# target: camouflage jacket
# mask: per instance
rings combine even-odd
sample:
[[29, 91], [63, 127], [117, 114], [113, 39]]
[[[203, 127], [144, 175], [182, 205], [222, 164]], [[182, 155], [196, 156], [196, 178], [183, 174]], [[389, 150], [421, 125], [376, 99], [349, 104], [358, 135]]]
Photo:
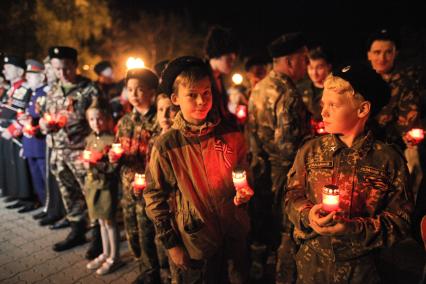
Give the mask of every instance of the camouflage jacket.
[[[295, 226], [295, 237], [321, 255], [334, 260], [347, 260], [367, 254], [375, 249], [392, 245], [408, 236], [410, 232], [410, 218], [412, 211], [411, 193], [408, 187], [408, 171], [405, 160], [396, 149], [375, 139], [370, 132], [361, 135], [355, 140], [353, 145], [350, 149], [334, 135], [329, 134], [308, 141], [298, 152], [293, 166], [288, 175], [288, 181], [285, 200], [285, 207], [291, 221]], [[348, 232], [341, 236], [322, 236], [315, 233], [309, 226], [308, 214], [311, 207], [322, 202], [322, 187], [328, 184], [338, 185], [340, 192], [340, 206], [343, 216], [350, 219]]]
[[157, 138], [154, 144], [147, 173], [147, 179], [148, 185], [144, 192], [147, 214], [155, 225], [157, 234], [167, 249], [183, 244], [192, 259], [204, 259], [214, 254], [222, 244], [226, 236], [239, 236], [247, 234], [249, 227], [249, 219], [244, 206], [237, 207], [233, 203], [235, 192], [232, 176], [232, 172], [237, 166], [246, 167], [246, 151], [243, 134], [236, 129], [225, 123], [220, 123], [220, 119], [208, 119], [202, 126], [194, 126], [186, 123], [180, 111], [175, 118], [172, 129]]
[[384, 127], [387, 131], [388, 139], [389, 142], [397, 142], [406, 132], [415, 127], [418, 126], [420, 117], [420, 87], [409, 73], [401, 71], [393, 71], [393, 72], [384, 77], [384, 79], [389, 85], [391, 89], [391, 97], [388, 104], [384, 107], [376, 117], [376, 119], [380, 126]]
[[148, 149], [149, 144], [153, 134], [157, 131], [156, 116], [156, 111], [154, 107], [150, 107], [152, 108], [143, 116], [134, 109], [129, 113], [123, 116], [119, 121], [117, 127], [116, 142], [120, 143], [124, 151], [119, 164], [121, 166], [120, 173], [121, 176], [126, 175], [132, 175], [132, 179], [135, 172], [145, 172]]
[[270, 71], [267, 77], [258, 83], [254, 89], [249, 100], [249, 118], [250, 152], [254, 160], [251, 162], [256, 164], [256, 159], [268, 159], [271, 163], [279, 166], [290, 167], [292, 163], [297, 150], [305, 136], [309, 134], [309, 126], [307, 118], [307, 110], [291, 79], [285, 75], [281, 75], [274, 71]]
[[322, 121], [321, 110], [322, 110], [321, 105], [321, 101], [323, 89], [315, 87], [311, 80], [307, 78], [297, 83], [297, 88], [299, 92], [302, 96], [302, 99], [311, 115], [312, 119], [316, 121]]
[[65, 89], [60, 81], [53, 86], [48, 93], [46, 99], [46, 111], [51, 114], [58, 114], [61, 112], [67, 112], [67, 122], [64, 128], [54, 130], [52, 134], [54, 148], [84, 149], [84, 142], [90, 131], [86, 118], [85, 112], [92, 102], [92, 98], [98, 96], [99, 94], [98, 90], [93, 82], [86, 78], [79, 76], [75, 85], [74, 85], [69, 89]]

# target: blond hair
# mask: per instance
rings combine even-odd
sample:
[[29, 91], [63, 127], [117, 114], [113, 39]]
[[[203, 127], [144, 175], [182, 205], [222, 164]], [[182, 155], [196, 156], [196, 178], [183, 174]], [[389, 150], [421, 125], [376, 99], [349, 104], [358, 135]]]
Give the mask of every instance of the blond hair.
[[354, 105], [364, 101], [365, 100], [363, 96], [355, 91], [349, 82], [339, 77], [335, 76], [331, 73], [326, 78], [324, 82], [324, 90], [328, 89], [342, 95], [346, 95], [347, 97], [351, 99], [351, 101]]

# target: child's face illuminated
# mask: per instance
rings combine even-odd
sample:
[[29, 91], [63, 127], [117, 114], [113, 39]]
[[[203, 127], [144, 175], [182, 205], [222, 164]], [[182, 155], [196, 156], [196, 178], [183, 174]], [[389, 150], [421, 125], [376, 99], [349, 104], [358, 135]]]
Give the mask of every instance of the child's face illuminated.
[[328, 133], [339, 134], [346, 134], [351, 133], [360, 120], [358, 113], [359, 108], [357, 107], [358, 103], [352, 98], [346, 94], [340, 94], [332, 90], [328, 89], [324, 89], [323, 95], [321, 100], [322, 110], [321, 114], [323, 118], [325, 129]]
[[157, 107], [157, 120], [162, 130], [166, 130], [170, 128], [172, 123], [172, 121], [176, 114], [176, 110], [173, 110], [173, 106], [171, 100], [168, 98], [162, 98], [158, 100]]
[[142, 85], [138, 79], [132, 78], [130, 79], [129, 79], [126, 86], [128, 99], [130, 103], [133, 107], [148, 107], [151, 103], [152, 98], [154, 93], [154, 91], [149, 89]]
[[172, 96], [172, 102], [176, 105], [180, 106], [181, 111], [183, 116], [185, 120], [192, 124], [199, 125], [203, 123], [212, 107], [212, 98], [211, 83], [209, 77], [205, 77], [205, 78], [198, 81], [189, 86], [183, 84], [179, 84], [177, 94], [173, 93]]
[[106, 129], [107, 125], [107, 124], [104, 117], [100, 111], [96, 109], [89, 109], [87, 112], [87, 118], [89, 125], [92, 130], [93, 131], [98, 134]]

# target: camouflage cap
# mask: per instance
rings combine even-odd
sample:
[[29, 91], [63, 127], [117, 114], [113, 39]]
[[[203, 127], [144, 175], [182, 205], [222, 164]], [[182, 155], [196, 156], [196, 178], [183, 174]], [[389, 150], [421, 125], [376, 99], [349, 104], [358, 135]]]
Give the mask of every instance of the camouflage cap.
[[306, 41], [302, 33], [298, 32], [294, 33], [288, 33], [281, 36], [271, 42], [268, 48], [271, 57], [275, 58], [291, 54], [295, 52], [306, 45]]
[[369, 101], [371, 104], [370, 117], [373, 117], [380, 112], [380, 111], [388, 102], [390, 98], [390, 89], [387, 83], [383, 80], [381, 76], [373, 70], [370, 66], [363, 64], [353, 64], [340, 69], [336, 70], [332, 72], [333, 75], [341, 78], [350, 83], [350, 84], [356, 92], [363, 96], [365, 100]]

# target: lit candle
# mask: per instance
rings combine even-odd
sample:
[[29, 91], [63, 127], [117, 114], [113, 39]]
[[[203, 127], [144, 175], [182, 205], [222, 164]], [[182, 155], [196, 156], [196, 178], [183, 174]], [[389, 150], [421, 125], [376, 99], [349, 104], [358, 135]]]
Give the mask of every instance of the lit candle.
[[411, 129], [408, 133], [410, 137], [414, 140], [415, 140], [416, 143], [420, 143], [424, 138], [424, 130], [419, 128], [413, 128], [415, 129]]
[[59, 127], [61, 128], [65, 126], [67, 122], [67, 116], [65, 115], [59, 115], [56, 122], [58, 126]]
[[83, 160], [86, 162], [90, 162], [92, 156], [92, 152], [89, 150], [84, 150], [83, 153]]
[[236, 189], [237, 190], [239, 190], [245, 186], [247, 186], [247, 181], [246, 174], [245, 170], [234, 170], [232, 173], [233, 182]]
[[318, 122], [316, 130], [317, 134], [327, 134], [327, 132], [325, 130], [325, 126], [323, 121], [319, 121], [321, 122]]
[[236, 108], [236, 115], [238, 119], [240, 122], [244, 122], [246, 120], [247, 116], [247, 106], [245, 105], [238, 105]]
[[121, 143], [113, 143], [112, 146], [111, 151], [112, 149], [112, 151], [117, 157], [121, 157], [121, 155], [122, 155], [124, 151], [122, 147], [121, 148]]
[[329, 213], [333, 211], [337, 211], [339, 208], [339, 190], [338, 186], [334, 185], [326, 185], [323, 187], [322, 194], [322, 204], [323, 204], [322, 208], [325, 212]]
[[30, 124], [26, 124], [24, 127], [24, 132], [28, 135], [33, 136], [35, 131], [34, 127]]
[[145, 174], [140, 174], [136, 173], [134, 179], [134, 184], [133, 184], [135, 192], [138, 193], [142, 191], [146, 188], [146, 183]]
[[52, 116], [53, 115], [48, 114], [50, 113], [45, 113], [43, 117], [45, 121], [46, 121], [48, 125], [52, 125], [56, 123], [55, 122]]

